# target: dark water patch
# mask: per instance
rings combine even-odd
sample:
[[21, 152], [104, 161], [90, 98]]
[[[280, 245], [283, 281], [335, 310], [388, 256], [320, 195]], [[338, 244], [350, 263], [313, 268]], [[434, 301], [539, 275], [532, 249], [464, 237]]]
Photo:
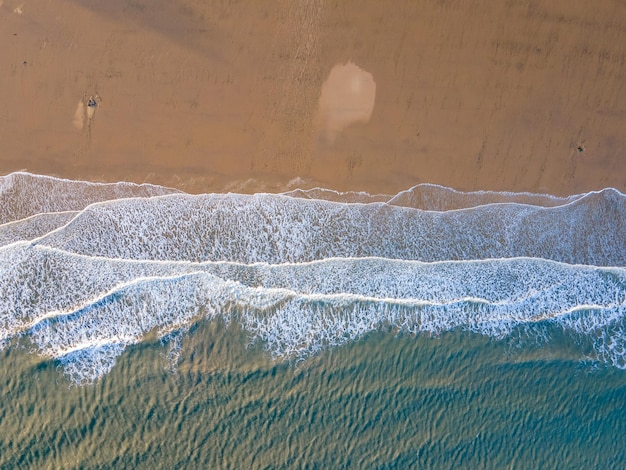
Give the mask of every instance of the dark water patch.
[[539, 359], [528, 348], [513, 351], [508, 343], [460, 332], [446, 333], [436, 340], [373, 333], [364, 340], [327, 351], [294, 367], [272, 361], [261, 351], [250, 349], [245, 333], [232, 324], [201, 322], [183, 342], [178, 372], [170, 373], [159, 342], [145, 342], [131, 347], [118, 359], [118, 366], [94, 385], [83, 387], [58, 386], [57, 381], [66, 380], [47, 367], [37, 372], [28, 367], [8, 368], [29, 358], [21, 349], [3, 358], [0, 381], [3, 385], [1, 412], [0, 467], [91, 467], [180, 468], [185, 467], [226, 468], [288, 468], [306, 463], [323, 468], [391, 468], [398, 466], [486, 468], [519, 467], [616, 467], [625, 448], [620, 436], [626, 431], [626, 374], [618, 369], [581, 367], [581, 363], [563, 358]]

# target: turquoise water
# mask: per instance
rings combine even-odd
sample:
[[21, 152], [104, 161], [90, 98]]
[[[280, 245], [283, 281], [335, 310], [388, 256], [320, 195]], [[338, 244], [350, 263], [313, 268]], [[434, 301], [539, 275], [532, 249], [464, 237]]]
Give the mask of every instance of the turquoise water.
[[572, 355], [568, 344], [529, 349], [466, 333], [448, 333], [439, 338], [401, 338], [379, 333], [325, 353], [296, 366], [264, 360], [262, 351], [245, 349], [245, 335], [203, 323], [186, 341], [178, 370], [174, 374], [165, 370], [161, 344], [148, 342], [128, 349], [108, 376], [92, 386], [70, 388], [51, 360], [29, 362], [22, 352], [4, 354], [2, 373], [3, 404], [0, 461], [3, 467], [102, 467], [183, 468], [193, 466], [244, 468], [334, 467], [369, 468], [427, 467], [506, 468], [571, 467], [620, 468], [623, 464], [623, 436], [626, 420], [626, 375], [619, 369], [582, 363]]
[[198, 467], [213, 468], [451, 468], [623, 468], [626, 386], [626, 267], [626, 197], [613, 189], [563, 198], [519, 193], [462, 193], [426, 184], [388, 198], [360, 193], [342, 194], [321, 190], [279, 195], [187, 195], [163, 188], [125, 184], [97, 185], [18, 173], [0, 179], [0, 202], [3, 216], [0, 228], [0, 389], [0, 468]]

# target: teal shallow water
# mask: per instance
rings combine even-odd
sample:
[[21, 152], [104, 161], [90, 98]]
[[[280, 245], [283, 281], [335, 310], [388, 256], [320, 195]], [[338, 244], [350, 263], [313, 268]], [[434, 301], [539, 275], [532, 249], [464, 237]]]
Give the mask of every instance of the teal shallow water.
[[184, 340], [178, 370], [169, 372], [162, 345], [150, 341], [127, 349], [112, 372], [90, 387], [72, 386], [51, 361], [43, 361], [16, 349], [5, 350], [1, 359], [0, 464], [1, 468], [289, 468], [305, 466], [312, 468], [556, 468], [622, 468], [626, 425], [626, 371], [579, 361], [566, 339], [542, 345], [520, 347], [520, 340], [499, 341], [467, 333], [452, 332], [436, 338], [395, 337], [390, 333], [374, 333], [359, 342], [348, 344], [298, 364], [275, 363], [257, 347], [246, 348], [247, 338], [236, 327], [204, 322]]

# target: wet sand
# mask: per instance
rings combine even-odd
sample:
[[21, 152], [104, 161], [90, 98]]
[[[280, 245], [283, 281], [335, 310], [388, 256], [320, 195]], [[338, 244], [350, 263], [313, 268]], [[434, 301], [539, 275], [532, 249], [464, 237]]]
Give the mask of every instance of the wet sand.
[[[20, 170], [86, 180], [150, 182], [175, 186], [192, 192], [279, 190], [296, 185], [391, 193], [425, 181], [467, 190], [484, 189], [569, 194], [611, 186], [626, 191], [626, 6], [623, 2], [562, 0], [494, 3], [490, 1], [352, 1], [206, 2], [198, 0], [109, 0], [0, 0], [0, 173]], [[357, 74], [336, 82], [336, 66]]]

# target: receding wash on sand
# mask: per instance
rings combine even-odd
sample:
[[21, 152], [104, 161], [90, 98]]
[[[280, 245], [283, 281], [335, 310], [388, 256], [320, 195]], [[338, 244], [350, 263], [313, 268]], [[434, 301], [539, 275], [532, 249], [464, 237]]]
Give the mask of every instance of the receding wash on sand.
[[346, 128], [352, 124], [358, 123], [365, 124], [370, 120], [374, 108], [376, 91], [376, 84], [371, 73], [365, 71], [350, 61], [344, 64], [337, 64], [331, 70], [321, 89], [316, 119], [322, 139], [329, 144], [333, 144], [338, 135]]

